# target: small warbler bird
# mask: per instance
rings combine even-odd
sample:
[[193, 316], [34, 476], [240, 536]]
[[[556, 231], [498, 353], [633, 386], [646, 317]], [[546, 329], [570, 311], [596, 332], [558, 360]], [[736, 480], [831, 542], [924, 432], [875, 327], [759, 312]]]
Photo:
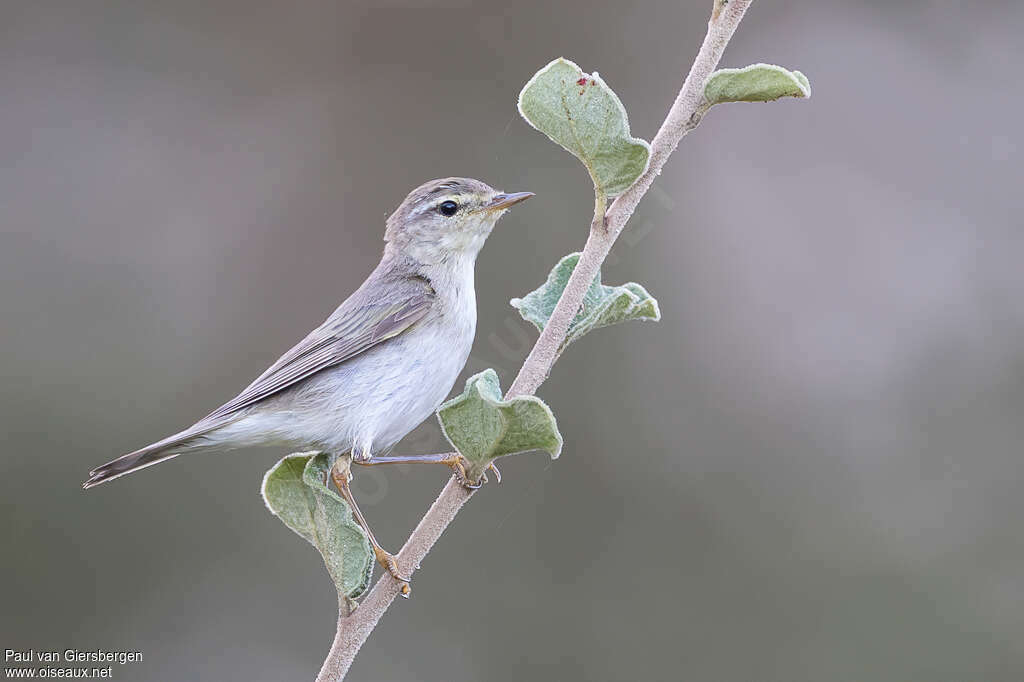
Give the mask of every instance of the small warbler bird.
[[[430, 181], [413, 190], [387, 220], [382, 260], [361, 286], [318, 327], [284, 355], [237, 396], [185, 430], [96, 468], [82, 487], [89, 488], [185, 453], [260, 445], [279, 445], [324, 451], [336, 455], [351, 453], [351, 461], [360, 464], [399, 462], [441, 462], [453, 468], [465, 486], [480, 485], [467, 480], [461, 456], [433, 455], [389, 456], [390, 449], [438, 408], [453, 386], [468, 357], [475, 336], [476, 314], [474, 270], [475, 259], [495, 224], [508, 208], [534, 195], [528, 192], [502, 193], [473, 178], [448, 178]], [[370, 538], [377, 559], [402, 585], [402, 594], [408, 594], [408, 580], [399, 575], [396, 560], [378, 544], [351, 495], [348, 466], [332, 468], [332, 477]]]

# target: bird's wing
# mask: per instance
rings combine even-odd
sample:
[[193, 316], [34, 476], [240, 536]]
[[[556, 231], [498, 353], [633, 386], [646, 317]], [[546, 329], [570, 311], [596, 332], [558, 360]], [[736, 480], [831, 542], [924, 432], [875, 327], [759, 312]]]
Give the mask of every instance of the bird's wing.
[[271, 396], [324, 369], [335, 366], [381, 342], [399, 335], [424, 316], [430, 308], [436, 296], [428, 282], [419, 278], [407, 278], [400, 282], [391, 282], [387, 293], [375, 300], [368, 300], [362, 289], [347, 300], [319, 327], [279, 359], [239, 395], [216, 410], [200, 422], [218, 421]]

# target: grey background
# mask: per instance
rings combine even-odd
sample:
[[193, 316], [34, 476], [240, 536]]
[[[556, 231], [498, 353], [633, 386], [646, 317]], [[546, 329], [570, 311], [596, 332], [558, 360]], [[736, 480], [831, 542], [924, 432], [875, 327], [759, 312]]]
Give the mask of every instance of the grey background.
[[[504, 463], [505, 484], [477, 495], [417, 573], [412, 600], [396, 604], [357, 659], [351, 680], [1006, 681], [1024, 679], [1024, 462], [1024, 294], [1020, 133], [1023, 6], [1012, 2], [758, 1], [734, 38], [723, 65], [768, 61], [803, 69], [815, 88], [811, 101], [719, 107], [683, 142], [605, 267], [606, 282], [640, 281], [661, 300], [663, 322], [605, 329], [572, 346], [542, 389], [568, 442], [560, 461], [525, 455]], [[584, 242], [592, 199], [584, 170], [515, 115], [515, 95], [534, 71], [559, 54], [600, 72], [625, 101], [635, 135], [652, 138], [704, 34], [708, 2], [425, 3], [95, 2], [5, 2], [0, 10], [0, 367], [3, 647], [140, 649], [146, 660], [114, 672], [120, 680], [308, 680], [314, 677], [334, 631], [334, 595], [318, 556], [265, 511], [257, 493], [262, 474], [282, 453], [268, 450], [179, 459], [86, 494], [77, 487], [91, 467], [179, 429], [228, 398], [321, 319], [364, 278], [380, 254], [384, 216], [420, 181], [450, 174], [476, 176], [501, 188], [539, 193], [502, 221], [478, 261], [479, 325], [470, 372], [493, 365], [507, 385], [535, 336], [506, 303], [539, 283], [556, 260]], [[356, 488], [383, 543], [396, 550], [447, 477], [443, 470], [407, 468], [363, 473]], [[406, 453], [441, 447], [436, 427], [429, 423], [399, 447]]]

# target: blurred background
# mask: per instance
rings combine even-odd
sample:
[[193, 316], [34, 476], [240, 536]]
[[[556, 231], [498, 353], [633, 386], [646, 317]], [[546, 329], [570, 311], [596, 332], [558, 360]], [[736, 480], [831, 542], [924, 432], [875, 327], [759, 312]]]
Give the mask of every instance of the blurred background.
[[[1023, 5], [1011, 1], [760, 0], [740, 27], [722, 66], [766, 61], [804, 70], [815, 89], [812, 100], [716, 107], [673, 156], [604, 267], [605, 282], [640, 281], [660, 300], [664, 321], [604, 329], [571, 346], [541, 390], [567, 440], [561, 460], [529, 455], [503, 461], [504, 483], [476, 495], [415, 576], [413, 599], [395, 604], [356, 661], [350, 680], [1008, 681], [1024, 679], [1024, 303], [1020, 127]], [[113, 671], [122, 680], [312, 680], [335, 632], [335, 595], [318, 555], [265, 510], [257, 492], [263, 474], [284, 452], [262, 450], [181, 458], [85, 494], [78, 487], [91, 467], [178, 430], [229, 398], [322, 319], [361, 282], [380, 256], [384, 218], [413, 186], [436, 176], [465, 175], [539, 195], [501, 221], [477, 263], [479, 330], [468, 373], [494, 366], [507, 387], [536, 334], [506, 303], [536, 287], [559, 257], [583, 246], [592, 204], [588, 177], [576, 160], [519, 120], [515, 96], [534, 71], [561, 54], [601, 73], [623, 99], [636, 136], [653, 137], [703, 37], [711, 2], [104, 2], [5, 2], [0, 10], [0, 396], [3, 648], [142, 650], [145, 661]], [[355, 489], [383, 544], [396, 551], [447, 478], [446, 469], [360, 470]], [[443, 446], [435, 423], [426, 423], [398, 451], [432, 451]]]

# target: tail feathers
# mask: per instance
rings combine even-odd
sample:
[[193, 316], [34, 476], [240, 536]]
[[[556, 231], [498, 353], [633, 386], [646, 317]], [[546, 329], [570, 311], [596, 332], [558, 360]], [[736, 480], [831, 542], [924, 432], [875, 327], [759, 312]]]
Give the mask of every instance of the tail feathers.
[[125, 455], [106, 464], [91, 472], [88, 480], [82, 484], [83, 489], [88, 489], [149, 466], [175, 457], [180, 453], [172, 453], [168, 454], [162, 449], [152, 452], [147, 452], [143, 450]]
[[187, 442], [212, 430], [217, 427], [200, 428], [196, 426], [113, 460], [91, 471], [89, 479], [83, 484], [83, 488], [88, 489], [141, 469], [175, 457], [183, 451], [192, 449]]

